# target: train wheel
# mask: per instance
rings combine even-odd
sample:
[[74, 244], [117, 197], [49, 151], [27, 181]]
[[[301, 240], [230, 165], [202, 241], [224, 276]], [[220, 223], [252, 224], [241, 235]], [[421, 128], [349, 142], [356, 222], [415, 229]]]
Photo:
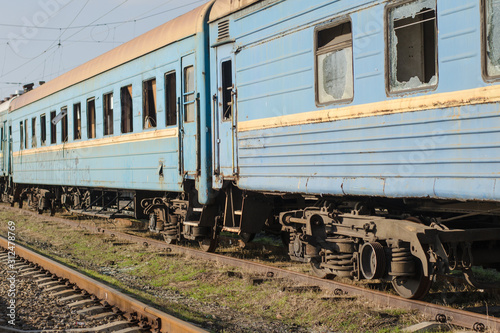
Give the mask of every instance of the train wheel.
[[256, 234], [254, 233], [247, 233], [243, 232], [239, 234], [239, 236], [242, 242], [246, 244], [251, 242], [255, 237]]
[[322, 279], [326, 279], [333, 278], [334, 276], [329, 269], [321, 268], [320, 264], [322, 263], [316, 258], [312, 258], [310, 262], [311, 268], [314, 274], [318, 277]]
[[215, 252], [215, 250], [217, 246], [217, 236], [213, 237], [208, 237], [201, 240], [199, 242], [200, 249], [205, 252]]
[[416, 266], [416, 272], [414, 276], [396, 277], [392, 280], [392, 285], [395, 290], [401, 297], [409, 299], [420, 299], [424, 298], [427, 294], [431, 286], [432, 282], [430, 278], [423, 275], [422, 267], [420, 262]]

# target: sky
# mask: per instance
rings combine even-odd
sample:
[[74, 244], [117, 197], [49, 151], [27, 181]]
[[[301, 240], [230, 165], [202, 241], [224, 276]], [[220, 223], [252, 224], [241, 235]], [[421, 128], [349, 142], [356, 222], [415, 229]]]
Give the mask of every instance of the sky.
[[38, 86], [39, 81], [48, 81], [148, 31], [209, 1], [210, 0], [16, 0], [0, 0], [1, 9], [0, 14], [0, 100], [22, 89], [23, 84], [34, 83]]

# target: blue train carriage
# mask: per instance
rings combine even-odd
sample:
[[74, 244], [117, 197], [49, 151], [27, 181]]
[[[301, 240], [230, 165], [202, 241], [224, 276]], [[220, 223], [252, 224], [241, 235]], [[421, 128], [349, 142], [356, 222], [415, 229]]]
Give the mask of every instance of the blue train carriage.
[[12, 142], [12, 125], [9, 118], [10, 107], [15, 98], [21, 94], [20, 92], [9, 96], [0, 102], [0, 193], [2, 201], [7, 201], [6, 193], [7, 185], [12, 181], [11, 177], [12, 157], [10, 153]]
[[151, 230], [166, 232], [167, 237], [180, 222], [184, 222], [184, 234], [192, 239], [211, 238], [212, 228], [203, 226], [203, 221], [213, 221], [210, 210], [203, 210], [203, 206], [212, 200], [211, 182], [209, 101], [205, 76], [209, 73], [207, 49], [207, 14], [212, 3], [208, 3], [153, 30], [17, 98], [12, 104], [13, 148], [13, 180], [16, 185], [9, 189], [11, 202], [28, 203], [40, 212], [62, 206], [81, 213], [106, 217], [134, 214], [138, 218], [149, 217]]
[[[397, 292], [406, 298], [423, 298], [436, 275], [460, 269], [473, 285], [487, 287], [473, 273], [472, 266], [500, 269], [500, 227], [498, 223], [500, 192], [498, 187], [500, 112], [500, 0], [318, 1], [286, 0], [238, 1], [216, 0], [210, 16], [210, 45], [215, 112], [213, 186], [225, 191], [228, 197], [238, 191], [242, 200], [256, 193], [263, 194], [288, 235], [289, 253], [292, 259], [310, 263], [315, 273], [322, 277], [337, 276], [357, 279], [380, 279], [391, 282]], [[227, 206], [224, 227], [231, 228], [238, 221], [240, 232], [245, 231], [245, 217], [251, 210]]]

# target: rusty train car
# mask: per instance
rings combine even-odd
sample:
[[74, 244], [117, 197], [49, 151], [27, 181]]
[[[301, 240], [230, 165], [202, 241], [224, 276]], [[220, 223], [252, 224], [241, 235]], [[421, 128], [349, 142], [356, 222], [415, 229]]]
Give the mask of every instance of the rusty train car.
[[214, 251], [220, 231], [237, 232], [245, 242], [262, 230], [283, 234], [291, 259], [310, 263], [317, 276], [389, 280], [401, 297], [424, 298], [437, 275], [461, 270], [472, 285], [480, 286], [473, 267], [500, 268], [500, 191], [498, 187], [500, 112], [500, 0], [311, 0], [213, 0], [13, 100], [1, 116], [4, 159], [4, 201], [26, 203], [41, 212], [62, 207], [85, 214], [109, 217], [125, 214], [149, 220], [150, 230], [162, 233], [167, 241], [196, 240], [205, 251]]

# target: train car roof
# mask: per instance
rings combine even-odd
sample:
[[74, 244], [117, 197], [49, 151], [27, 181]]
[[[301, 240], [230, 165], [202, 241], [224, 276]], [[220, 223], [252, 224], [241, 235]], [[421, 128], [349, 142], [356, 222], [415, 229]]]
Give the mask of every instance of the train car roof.
[[160, 26], [118, 47], [113, 49], [102, 55], [78, 67], [15, 99], [11, 104], [11, 111], [15, 110], [76, 84], [128, 62], [182, 39], [203, 31], [203, 27], [206, 14], [213, 2], [213, 0]]
[[10, 105], [20, 96], [15, 96], [0, 104], [0, 114], [2, 114], [8, 112], [10, 108]]
[[210, 22], [211, 22], [231, 14], [232, 13], [249, 6], [262, 0], [216, 0], [212, 9], [210, 13]]

